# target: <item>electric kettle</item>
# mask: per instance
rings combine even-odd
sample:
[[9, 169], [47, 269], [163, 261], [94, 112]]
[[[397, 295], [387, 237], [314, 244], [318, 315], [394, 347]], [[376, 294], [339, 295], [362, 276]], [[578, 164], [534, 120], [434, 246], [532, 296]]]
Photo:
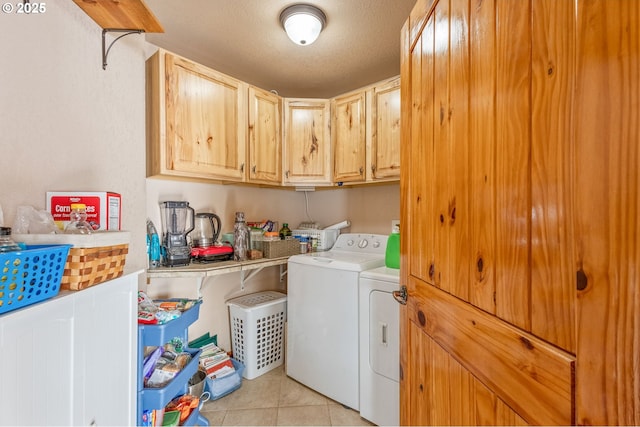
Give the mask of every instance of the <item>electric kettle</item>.
[[191, 233], [192, 245], [194, 247], [206, 248], [212, 246], [214, 246], [218, 239], [221, 228], [221, 220], [216, 214], [210, 213], [196, 213], [194, 221], [194, 229]]

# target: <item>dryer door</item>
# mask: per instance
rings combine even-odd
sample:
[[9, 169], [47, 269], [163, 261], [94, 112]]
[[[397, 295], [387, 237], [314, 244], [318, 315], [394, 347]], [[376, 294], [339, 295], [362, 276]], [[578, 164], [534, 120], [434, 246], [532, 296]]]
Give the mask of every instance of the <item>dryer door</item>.
[[369, 296], [370, 301], [369, 322], [369, 329], [371, 332], [371, 338], [369, 342], [370, 361], [372, 370], [378, 374], [397, 382], [399, 382], [399, 305], [394, 299], [391, 293], [378, 290], [372, 290]]

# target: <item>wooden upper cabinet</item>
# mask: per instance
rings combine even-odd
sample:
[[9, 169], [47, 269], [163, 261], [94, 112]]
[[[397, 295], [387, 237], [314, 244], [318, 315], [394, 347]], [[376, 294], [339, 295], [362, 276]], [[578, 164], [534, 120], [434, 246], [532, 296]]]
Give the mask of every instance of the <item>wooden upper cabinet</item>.
[[371, 133], [369, 169], [370, 176], [369, 180], [393, 179], [398, 180], [400, 176], [400, 101], [400, 77], [393, 79], [386, 83], [379, 84], [373, 87], [371, 91]]
[[334, 160], [333, 180], [337, 183], [348, 182], [354, 183], [363, 182], [400, 180], [400, 78], [396, 77], [387, 81], [380, 82], [356, 92], [349, 93], [331, 100], [332, 112], [332, 124], [331, 128]]
[[337, 183], [344, 182], [354, 182], [365, 181], [366, 177], [365, 171], [366, 165], [366, 91], [360, 91], [331, 99], [331, 136], [334, 156], [333, 181]]
[[281, 184], [282, 178], [282, 160], [281, 116], [282, 105], [281, 98], [276, 94], [251, 86], [249, 90], [248, 133], [249, 137], [248, 156], [248, 178], [249, 182], [272, 184]]
[[331, 99], [285, 98], [235, 79], [175, 54], [160, 49], [146, 61], [147, 122], [147, 176], [161, 176], [194, 180], [245, 182], [272, 185], [311, 185], [326, 186], [345, 183], [363, 183], [398, 180], [400, 173], [400, 99], [399, 76]]
[[239, 81], [181, 57], [160, 50], [147, 61], [147, 176], [162, 175], [198, 179], [243, 181], [245, 177], [245, 159], [247, 111], [247, 85]]
[[330, 126], [330, 104], [328, 100], [308, 99], [284, 99], [284, 109], [285, 139], [283, 153], [284, 175], [283, 180], [285, 184], [331, 184], [331, 149]]

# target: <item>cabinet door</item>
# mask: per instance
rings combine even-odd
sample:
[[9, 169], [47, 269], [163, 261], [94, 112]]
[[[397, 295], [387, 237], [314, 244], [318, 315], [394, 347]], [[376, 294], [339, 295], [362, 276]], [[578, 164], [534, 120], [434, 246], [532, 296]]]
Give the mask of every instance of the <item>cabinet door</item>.
[[373, 180], [394, 178], [399, 179], [400, 173], [400, 79], [396, 78], [384, 85], [378, 85], [373, 88], [372, 95], [371, 126], [372, 125], [370, 154], [371, 158], [370, 172]]
[[365, 180], [366, 150], [366, 92], [361, 91], [336, 98], [331, 100], [331, 110], [332, 118], [331, 135], [334, 159], [333, 182], [356, 182]]
[[9, 426], [28, 425], [77, 425], [72, 418], [75, 402], [72, 381], [74, 377], [75, 367], [73, 355], [73, 330], [74, 326], [73, 301], [67, 297], [43, 302], [0, 316], [0, 350], [2, 354], [2, 362], [0, 366], [0, 424]]
[[249, 166], [248, 177], [250, 182], [273, 184], [280, 184], [282, 179], [282, 167], [281, 156], [282, 152], [281, 125], [281, 99], [278, 95], [253, 87], [249, 87], [249, 125], [248, 129], [249, 135]]
[[135, 354], [137, 353], [137, 300], [138, 274], [130, 274], [77, 292], [74, 296], [74, 364], [76, 371], [73, 381], [74, 392], [76, 396], [73, 414], [74, 425], [134, 425], [136, 421], [136, 402], [137, 366]]
[[161, 50], [147, 61], [148, 126], [148, 175], [166, 175], [191, 178], [244, 180], [245, 174], [244, 168], [246, 139], [246, 119], [247, 85], [208, 68]]
[[136, 404], [137, 298], [138, 274], [130, 274], [77, 292], [69, 292], [52, 299], [0, 316], [0, 349], [2, 356], [0, 367], [0, 399], [0, 425], [134, 425]]
[[330, 129], [330, 105], [328, 100], [296, 99], [285, 99], [285, 118], [284, 171], [284, 183], [289, 184], [331, 184], [331, 152]]

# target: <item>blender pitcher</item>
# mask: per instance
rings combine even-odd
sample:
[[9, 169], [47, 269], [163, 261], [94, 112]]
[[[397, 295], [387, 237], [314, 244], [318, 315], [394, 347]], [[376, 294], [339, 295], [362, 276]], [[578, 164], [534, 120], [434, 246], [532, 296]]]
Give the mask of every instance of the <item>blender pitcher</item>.
[[166, 201], [160, 203], [161, 217], [163, 233], [162, 243], [163, 261], [163, 265], [168, 266], [177, 266], [188, 265], [190, 262], [190, 248], [187, 239], [187, 235], [194, 229], [194, 209], [190, 207], [188, 202], [184, 201]]

